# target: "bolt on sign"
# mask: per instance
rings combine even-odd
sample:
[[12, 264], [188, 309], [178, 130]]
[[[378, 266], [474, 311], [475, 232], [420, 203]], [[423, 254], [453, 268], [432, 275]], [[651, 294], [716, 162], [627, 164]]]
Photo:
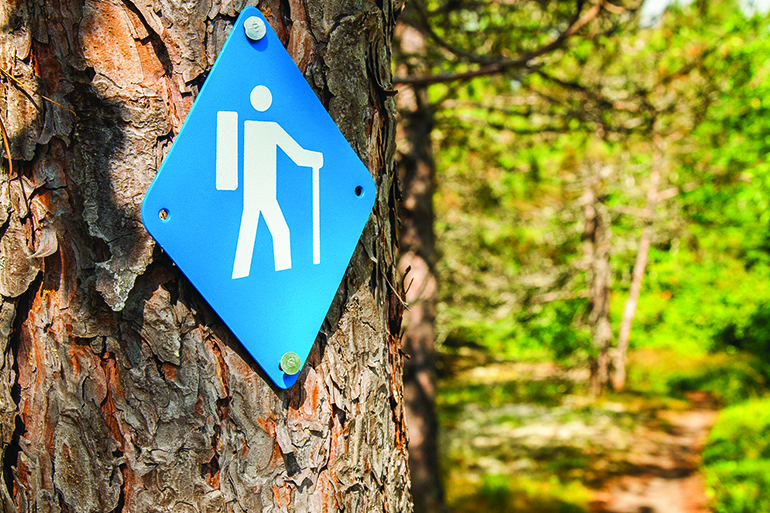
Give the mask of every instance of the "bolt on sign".
[[279, 388], [289, 388], [295, 383], [314, 342], [373, 207], [376, 191], [373, 179], [324, 108], [258, 9], [246, 8], [239, 17], [142, 204], [142, 219], [146, 228]]

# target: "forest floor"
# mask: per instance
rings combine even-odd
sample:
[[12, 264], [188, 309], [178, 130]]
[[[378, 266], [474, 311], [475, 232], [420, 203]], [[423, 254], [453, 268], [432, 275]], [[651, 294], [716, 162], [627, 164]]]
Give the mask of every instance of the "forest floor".
[[694, 393], [689, 395], [691, 409], [683, 411], [660, 410], [656, 416], [664, 423], [645, 426], [639, 431], [635, 445], [627, 455], [627, 461], [633, 466], [634, 472], [614, 478], [605, 483], [605, 491], [594, 505], [594, 511], [604, 513], [647, 513], [660, 512], [683, 513], [705, 513], [710, 511], [703, 478], [698, 469], [700, 453], [717, 416], [714, 403], [707, 394]]
[[704, 483], [698, 468], [701, 449], [717, 417], [716, 404], [706, 393], [692, 393], [682, 400], [628, 393], [595, 400], [584, 395], [586, 376], [584, 371], [566, 371], [551, 363], [486, 363], [453, 370], [451, 376], [443, 379], [438, 403], [442, 428], [441, 443], [448, 505], [453, 513], [507, 512], [576, 513], [698, 513], [710, 511]]

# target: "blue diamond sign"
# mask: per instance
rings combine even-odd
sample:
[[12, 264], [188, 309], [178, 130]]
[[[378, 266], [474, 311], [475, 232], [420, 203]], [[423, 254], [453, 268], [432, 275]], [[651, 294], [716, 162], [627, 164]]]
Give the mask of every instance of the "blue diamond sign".
[[249, 7], [242, 12], [202, 88], [186, 120], [143, 201], [142, 218], [147, 229], [279, 388], [290, 388], [297, 379], [336, 292], [374, 204], [376, 190], [373, 179], [324, 108], [258, 9]]

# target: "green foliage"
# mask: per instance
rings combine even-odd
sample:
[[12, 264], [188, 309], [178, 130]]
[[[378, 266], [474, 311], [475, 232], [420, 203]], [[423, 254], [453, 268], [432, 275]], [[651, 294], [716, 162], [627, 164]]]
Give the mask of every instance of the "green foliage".
[[770, 304], [764, 303], [757, 308], [748, 318], [744, 317], [729, 324], [724, 328], [720, 334], [718, 341], [723, 345], [727, 346], [727, 350], [735, 349], [749, 352], [760, 357], [768, 358], [770, 354]]
[[770, 460], [740, 460], [736, 461], [722, 461], [706, 468], [706, 478], [714, 503], [713, 509], [715, 513], [770, 513], [770, 496], [767, 492], [770, 487]]
[[581, 315], [585, 307], [584, 301], [580, 300], [556, 302], [537, 306], [528, 311], [512, 313], [502, 318], [475, 318], [469, 315], [467, 311], [452, 311], [442, 310], [442, 316], [452, 317], [458, 319], [444, 339], [444, 350], [450, 354], [457, 347], [479, 346], [485, 349], [489, 357], [499, 360], [534, 361], [556, 360], [562, 363], [574, 362], [583, 355], [575, 350], [581, 347], [588, 351], [590, 346], [588, 329], [576, 329], [573, 322], [576, 317]]
[[770, 459], [770, 399], [755, 399], [723, 410], [717, 423], [713, 428], [703, 452], [703, 461], [708, 467], [721, 461], [728, 461]]
[[705, 391], [723, 404], [733, 405], [749, 399], [765, 396], [768, 392], [768, 382], [770, 378], [770, 365], [764, 360], [754, 355], [742, 353], [727, 354], [723, 352], [699, 354], [691, 352], [662, 348], [647, 348], [634, 351], [631, 356], [629, 372], [629, 384], [632, 389], [649, 395], [657, 395], [683, 398], [690, 391]]
[[[763, 305], [770, 304], [770, 98], [770, 44], [766, 16], [745, 17], [734, 1], [725, 0], [672, 8], [657, 26], [644, 28], [623, 17], [614, 31], [571, 41], [570, 50], [529, 76], [486, 77], [466, 84], [431, 88], [432, 98], [445, 100], [436, 117], [435, 139], [438, 176], [435, 203], [441, 289], [438, 322], [440, 340], [480, 345], [497, 358], [522, 360], [545, 357], [578, 364], [592, 354], [585, 296], [587, 275], [583, 259], [583, 213], [580, 201], [587, 181], [598, 174], [612, 225], [611, 266], [613, 270], [611, 317], [616, 332], [628, 293], [642, 222], [628, 213], [645, 207], [654, 132], [661, 136], [664, 158], [660, 190], [674, 191], [674, 196], [657, 205], [652, 250], [631, 339], [632, 348], [667, 348], [700, 357], [712, 351], [744, 351], [767, 356], [770, 333], [763, 329]], [[756, 383], [765, 370], [740, 365], [726, 382], [725, 400], [733, 401], [741, 395], [730, 383]], [[661, 385], [679, 390], [696, 385], [697, 379], [688, 375]], [[717, 388], [718, 376], [704, 368], [703, 386]], [[448, 37], [462, 37], [447, 28]]]
[[456, 483], [453, 490], [448, 491], [448, 501], [453, 512], [458, 513], [496, 512], [503, 513], [586, 513], [589, 509], [591, 491], [575, 482], [565, 484], [556, 479], [542, 481], [520, 477], [514, 478], [507, 475], [491, 475], [485, 476], [480, 486], [473, 483]]
[[493, 406], [500, 406], [515, 403], [534, 403], [548, 405], [558, 405], [566, 394], [570, 394], [578, 391], [582, 388], [573, 382], [565, 380], [512, 380], [499, 384], [470, 384], [461, 382], [442, 386], [441, 395], [437, 401], [445, 418], [445, 422], [452, 422], [452, 415], [457, 408], [461, 408], [465, 405], [475, 403]]
[[[729, 232], [711, 238], [706, 232], [696, 239], [675, 239], [678, 247], [665, 250], [657, 249], [651, 253], [650, 271], [645, 282], [645, 291], [640, 300], [634, 326], [633, 346], [658, 347], [672, 347], [689, 354], [700, 355], [711, 350], [725, 350], [731, 343], [737, 349], [747, 349], [751, 343], [745, 337], [762, 337], [762, 326], [751, 321], [770, 300], [770, 268], [764, 265], [749, 265], [737, 255], [730, 253], [735, 244], [729, 241]], [[687, 242], [698, 240], [699, 247], [693, 248]]]
[[703, 452], [703, 459], [706, 478], [714, 499], [714, 510], [718, 513], [770, 513], [770, 496], [766, 493], [770, 486], [770, 399], [752, 400], [723, 410], [717, 423], [712, 430], [707, 444]]

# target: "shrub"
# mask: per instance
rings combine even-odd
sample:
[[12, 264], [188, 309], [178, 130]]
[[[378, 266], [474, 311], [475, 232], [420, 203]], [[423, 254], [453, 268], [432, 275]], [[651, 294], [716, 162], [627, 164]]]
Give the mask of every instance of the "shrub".
[[709, 465], [724, 461], [729, 461], [770, 459], [770, 399], [759, 399], [749, 401], [725, 409], [721, 412], [719, 420], [713, 428], [703, 452], [704, 464]]
[[708, 485], [714, 497], [714, 513], [770, 513], [770, 496], [767, 492], [770, 487], [770, 460], [761, 460], [722, 461], [707, 467], [706, 477]]
[[713, 428], [703, 452], [703, 460], [707, 482], [714, 499], [714, 513], [770, 513], [770, 496], [767, 492], [770, 487], [770, 399], [759, 399], [749, 401], [723, 410], [717, 423]]

